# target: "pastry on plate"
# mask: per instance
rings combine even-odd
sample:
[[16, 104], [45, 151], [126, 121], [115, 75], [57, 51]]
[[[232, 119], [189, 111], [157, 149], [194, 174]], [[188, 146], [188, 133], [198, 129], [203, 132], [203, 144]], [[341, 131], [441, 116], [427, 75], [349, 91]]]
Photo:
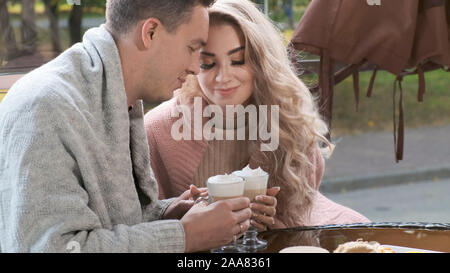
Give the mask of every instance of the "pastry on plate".
[[339, 245], [333, 253], [395, 253], [389, 248], [381, 246], [378, 242], [373, 241], [369, 242], [368, 241], [364, 241], [361, 239], [356, 240], [358, 241], [353, 241], [342, 244]]

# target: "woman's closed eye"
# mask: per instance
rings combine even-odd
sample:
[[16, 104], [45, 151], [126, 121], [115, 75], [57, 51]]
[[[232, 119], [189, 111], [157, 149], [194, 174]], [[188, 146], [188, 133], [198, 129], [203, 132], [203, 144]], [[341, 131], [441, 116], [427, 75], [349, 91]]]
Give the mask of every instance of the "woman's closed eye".
[[232, 61], [232, 65], [237, 65], [235, 66], [244, 65], [245, 64], [245, 60], [244, 59], [242, 60], [236, 61]]
[[[211, 62], [213, 63], [202, 62], [200, 65], [201, 69], [208, 70], [213, 68], [216, 64], [217, 63]], [[231, 63], [231, 65], [236, 66], [244, 65], [245, 64], [245, 60], [241, 60], [237, 61], [232, 60]]]
[[215, 63], [201, 63], [200, 66], [201, 69], [208, 70], [212, 69], [215, 65]]

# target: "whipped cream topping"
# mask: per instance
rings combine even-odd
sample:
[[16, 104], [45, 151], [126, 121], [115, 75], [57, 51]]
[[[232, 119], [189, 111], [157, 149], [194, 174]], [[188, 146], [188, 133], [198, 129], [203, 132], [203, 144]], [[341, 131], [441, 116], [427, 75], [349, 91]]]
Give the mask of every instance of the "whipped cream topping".
[[249, 164], [241, 170], [233, 172], [232, 174], [242, 177], [257, 176], [265, 176], [269, 174], [260, 168], [262, 167], [258, 167], [257, 169], [251, 169], [249, 165]]
[[244, 178], [245, 182], [245, 190], [254, 190], [263, 188], [267, 188], [268, 178], [269, 177], [268, 173], [263, 170], [259, 167], [256, 169], [251, 169], [249, 165], [248, 165], [241, 170], [240, 170], [233, 172], [234, 175]]

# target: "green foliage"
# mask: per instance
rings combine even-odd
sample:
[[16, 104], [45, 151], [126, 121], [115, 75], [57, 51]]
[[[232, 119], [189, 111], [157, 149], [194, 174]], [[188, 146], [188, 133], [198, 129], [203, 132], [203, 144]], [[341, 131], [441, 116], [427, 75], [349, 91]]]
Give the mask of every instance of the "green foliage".
[[106, 8], [106, 1], [104, 0], [88, 0], [90, 1], [86, 1], [82, 2], [83, 6], [89, 7]]
[[[290, 0], [269, 0], [269, 15], [272, 20], [279, 23], [283, 23], [287, 28], [292, 28], [289, 25], [289, 19], [284, 10], [283, 11], [283, 6], [288, 4]], [[293, 24], [292, 29], [296, 25], [303, 15], [307, 7], [311, 0], [292, 0], [291, 3], [292, 3], [293, 19]], [[263, 6], [265, 0], [253, 0], [253, 2], [257, 3]]]

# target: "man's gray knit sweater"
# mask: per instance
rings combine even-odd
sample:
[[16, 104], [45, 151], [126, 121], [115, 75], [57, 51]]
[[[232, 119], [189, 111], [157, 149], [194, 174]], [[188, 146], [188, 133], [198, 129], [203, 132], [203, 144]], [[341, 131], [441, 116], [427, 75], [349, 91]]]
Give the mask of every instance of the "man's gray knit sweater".
[[105, 27], [101, 26], [88, 31], [83, 38], [83, 42], [76, 44], [52, 61], [26, 75], [12, 87], [0, 106], [0, 247], [3, 252], [66, 252], [70, 251], [93, 252], [183, 252], [185, 248], [185, 233], [179, 220], [159, 220], [172, 200], [158, 201], [157, 185], [150, 167], [148, 143], [143, 123], [143, 108], [140, 100], [130, 113], [128, 109], [119, 54], [113, 38]]

